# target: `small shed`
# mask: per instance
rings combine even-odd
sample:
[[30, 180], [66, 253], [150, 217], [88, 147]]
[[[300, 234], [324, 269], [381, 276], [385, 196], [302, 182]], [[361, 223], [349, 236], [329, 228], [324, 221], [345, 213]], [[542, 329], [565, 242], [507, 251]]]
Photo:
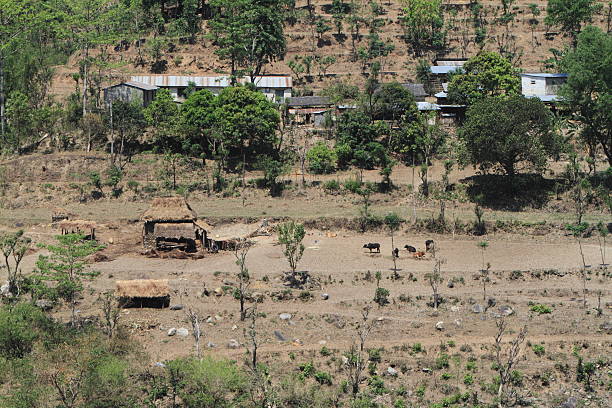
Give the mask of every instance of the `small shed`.
[[61, 235], [72, 234], [81, 234], [85, 235], [86, 239], [96, 240], [95, 234], [97, 226], [96, 222], [92, 221], [82, 220], [71, 220], [65, 219], [59, 222], [58, 226], [61, 230]]
[[403, 83], [402, 86], [410, 92], [415, 97], [415, 101], [418, 102], [424, 102], [426, 97], [429, 96], [425, 89], [425, 88], [424, 84], [420, 83]]
[[171, 292], [168, 280], [140, 279], [135, 280], [120, 280], [116, 281], [116, 286], [115, 295], [123, 307], [130, 307], [165, 308], [169, 306], [170, 302], [170, 296]]
[[135, 81], [128, 81], [108, 87], [104, 89], [104, 100], [107, 106], [109, 106], [116, 101], [120, 101], [130, 103], [137, 103], [144, 107], [148, 106], [153, 100], [157, 91], [159, 88], [157, 86]]
[[70, 219], [70, 218], [74, 216], [67, 210], [63, 208], [59, 207], [55, 207], [53, 210], [51, 215], [52, 223], [54, 223]]
[[192, 252], [196, 251], [198, 243], [205, 245], [207, 231], [197, 224], [197, 216], [195, 212], [183, 197], [167, 197], [154, 199], [149, 209], [142, 215], [141, 219], [144, 223], [143, 228], [143, 247], [150, 249], [180, 249], [188, 252]]
[[209, 243], [211, 247], [215, 247], [220, 250], [231, 250], [235, 249], [237, 242], [260, 235], [261, 224], [235, 224], [218, 227], [210, 234]]

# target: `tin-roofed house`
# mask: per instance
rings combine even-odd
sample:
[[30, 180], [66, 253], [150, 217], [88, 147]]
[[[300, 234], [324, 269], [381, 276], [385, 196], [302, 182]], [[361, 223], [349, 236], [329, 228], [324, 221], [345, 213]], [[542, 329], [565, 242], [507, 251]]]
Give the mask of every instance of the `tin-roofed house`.
[[130, 103], [136, 103], [144, 107], [148, 106], [154, 99], [156, 92], [159, 88], [156, 86], [136, 81], [129, 81], [108, 87], [104, 89], [104, 100], [106, 105], [109, 106], [116, 101], [120, 101]]
[[197, 221], [197, 215], [183, 197], [168, 197], [154, 199], [149, 209], [142, 215], [141, 219], [144, 223], [143, 228], [143, 246], [148, 249], [157, 249], [166, 250], [177, 249], [189, 252], [196, 252], [198, 244], [205, 247], [207, 231]]
[[287, 108], [290, 115], [293, 115], [293, 122], [297, 124], [311, 124], [317, 127], [323, 126], [325, 121], [325, 114], [331, 111], [333, 105], [328, 97], [322, 96], [304, 96], [302, 97], [291, 97], [286, 99]]
[[543, 102], [549, 104], [553, 104], [558, 101], [558, 93], [560, 88], [567, 80], [568, 75], [563, 73], [525, 73], [521, 75], [521, 80], [522, 94], [528, 98], [538, 98]]

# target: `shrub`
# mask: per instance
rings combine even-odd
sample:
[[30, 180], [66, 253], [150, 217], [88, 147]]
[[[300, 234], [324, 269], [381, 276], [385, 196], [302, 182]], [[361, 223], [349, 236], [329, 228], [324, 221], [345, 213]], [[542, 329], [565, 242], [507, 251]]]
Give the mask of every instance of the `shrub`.
[[368, 381], [369, 386], [371, 391], [374, 395], [382, 395], [386, 393], [387, 391], [385, 387], [384, 382], [379, 376], [372, 376]]
[[449, 380], [453, 376], [449, 373], [446, 372], [442, 374], [441, 377], [444, 380]]
[[388, 298], [390, 293], [387, 289], [378, 287], [380, 288], [376, 289], [374, 298], [373, 300], [380, 306], [384, 306], [389, 303]]
[[381, 358], [381, 350], [377, 348], [373, 349], [368, 350], [369, 360], [370, 361], [376, 363], [380, 363], [382, 359]]
[[343, 185], [346, 190], [352, 193], [356, 194], [360, 191], [362, 184], [359, 180], [354, 179], [352, 180], [348, 180], [344, 181]]
[[312, 362], [308, 362], [303, 364], [298, 367], [301, 371], [301, 375], [305, 378], [313, 376], [315, 372], [315, 370], [314, 366]]
[[22, 358], [31, 351], [35, 341], [39, 339], [41, 335], [41, 330], [50, 329], [52, 323], [44, 314], [41, 310], [32, 305], [25, 303], [20, 303], [11, 308], [5, 306], [0, 309], [0, 355], [7, 358]]
[[463, 381], [465, 385], [472, 385], [474, 382], [473, 376], [470, 374], [466, 374]]
[[307, 153], [306, 157], [308, 161], [308, 168], [310, 172], [317, 174], [327, 174], [332, 173], [336, 170], [336, 166], [338, 159], [338, 157], [335, 150], [329, 148], [324, 142], [317, 142]]
[[541, 345], [537, 344], [532, 345], [532, 347], [534, 354], [536, 354], [537, 356], [541, 356], [545, 354], [545, 347]]
[[325, 346], [323, 346], [320, 351], [320, 354], [323, 356], [329, 356], [331, 355], [331, 351]]
[[420, 353], [424, 351], [424, 350], [421, 343], [415, 343], [412, 347], [412, 352], [416, 354], [416, 353]]
[[548, 314], [552, 313], [552, 308], [548, 306], [541, 304], [536, 304], [531, 306], [530, 311], [534, 312], [539, 314], [537, 315]]
[[319, 371], [314, 374], [315, 381], [316, 380], [319, 384], [324, 385], [332, 385], [332, 377], [329, 373], [321, 371]]
[[443, 353], [436, 359], [435, 364], [435, 368], [438, 369], [449, 368], [449, 358], [448, 354]]
[[323, 187], [326, 192], [331, 193], [335, 193], [341, 190], [341, 186], [338, 180], [333, 179], [328, 181], [324, 183]]

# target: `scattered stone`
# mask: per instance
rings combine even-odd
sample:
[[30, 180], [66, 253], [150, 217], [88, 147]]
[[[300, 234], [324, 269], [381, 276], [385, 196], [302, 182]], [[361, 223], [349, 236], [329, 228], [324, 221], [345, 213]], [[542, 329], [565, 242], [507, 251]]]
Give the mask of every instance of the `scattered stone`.
[[576, 398], [575, 397], [571, 397], [561, 404], [559, 408], [577, 408], [578, 404], [578, 402]]
[[224, 278], [223, 283], [224, 285], [229, 286], [237, 286], [235, 282], [225, 279]]
[[386, 318], [382, 316], [380, 318], [379, 316], [376, 320], [379, 322], [382, 322], [386, 320]]
[[173, 336], [177, 333], [177, 329], [175, 328], [170, 328], [167, 333], [168, 336]]
[[182, 304], [175, 304], [177, 305], [173, 305], [168, 309], [173, 310], [180, 310], [184, 309], [184, 305]]
[[185, 337], [189, 335], [189, 333], [188, 329], [184, 328], [180, 328], [176, 330], [176, 333], [178, 336]]
[[167, 367], [166, 366], [164, 363], [160, 362], [155, 362], [153, 365], [153, 366], [163, 368]]
[[233, 330], [231, 331], [234, 331], [238, 328], [237, 325], [233, 325], [231, 329]]
[[51, 310], [53, 307], [53, 302], [49, 300], [45, 299], [40, 299], [35, 302], [35, 305], [39, 308], [45, 311]]
[[337, 329], [342, 329], [346, 326], [346, 322], [342, 316], [335, 314], [330, 314], [326, 316], [325, 317], [325, 321], [330, 324], [334, 325]]
[[499, 314], [503, 316], [509, 316], [513, 314], [514, 314], [514, 310], [509, 306], [507, 305], [503, 305], [505, 306], [501, 306], [498, 310], [499, 310]]
[[460, 328], [462, 324], [461, 319], [457, 319], [453, 321], [455, 322], [454, 323], [456, 327]]
[[289, 320], [292, 318], [292, 315], [288, 313], [281, 313], [279, 316], [280, 319], [284, 321]]
[[387, 375], [394, 377], [395, 377], [399, 374], [398, 373], [396, 369], [392, 367], [388, 367], [387, 370]]
[[214, 321], [213, 317], [209, 316], [206, 321], [206, 322], [210, 324], [214, 323]]
[[112, 245], [113, 243], [114, 245], [114, 240], [111, 236], [108, 240], [108, 243]]
[[444, 331], [443, 321], [438, 321], [435, 326], [436, 330], [442, 331], [443, 329]]
[[494, 298], [488, 298], [487, 301], [487, 308], [490, 308], [496, 306], [496, 299]]
[[612, 334], [612, 321], [606, 321], [600, 325], [600, 329], [608, 333], [608, 334]]
[[421, 371], [425, 373], [430, 373], [433, 371], [429, 368], [422, 368]]
[[473, 313], [479, 314], [484, 312], [484, 309], [482, 305], [478, 304], [473, 304], [475, 305], [472, 305], [471, 309]]
[[215, 296], [222, 296], [224, 294], [222, 289], [219, 287], [215, 289], [214, 288], [214, 292]]
[[454, 288], [454, 283], [451, 279], [451, 281], [448, 281], [447, 287], [450, 288]]
[[222, 321], [223, 319], [221, 316], [217, 315], [215, 315], [214, 318], [216, 321]]
[[319, 345], [323, 345], [327, 344], [327, 341], [325, 340], [320, 340], [319, 343]]
[[0, 286], [0, 295], [3, 296], [7, 296], [10, 294], [9, 289], [10, 287], [9, 282], [7, 282]]
[[207, 344], [208, 349], [209, 348], [215, 348], [218, 346], [215, 343], [209, 342]]
[[230, 339], [227, 346], [231, 349], [236, 349], [240, 347], [240, 343], [236, 340], [234, 339]]
[[349, 361], [349, 360], [346, 356], [342, 356], [342, 364], [344, 365], [348, 365]]
[[461, 309], [457, 306], [451, 306], [451, 308], [450, 308], [452, 312], [457, 312]]
[[287, 341], [283, 334], [280, 331], [276, 330], [274, 332], [275, 337], [280, 341], [283, 342]]
[[292, 344], [295, 346], [302, 346], [303, 344], [303, 342], [298, 338], [296, 338], [294, 339]]
[[329, 294], [325, 293], [323, 293], [322, 295], [321, 293], [321, 298], [324, 300], [328, 300], [329, 298]]

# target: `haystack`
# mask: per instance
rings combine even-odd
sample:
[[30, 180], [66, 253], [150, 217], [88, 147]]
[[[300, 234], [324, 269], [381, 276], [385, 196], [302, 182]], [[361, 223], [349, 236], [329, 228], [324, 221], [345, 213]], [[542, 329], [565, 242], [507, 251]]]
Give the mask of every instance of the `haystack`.
[[142, 215], [141, 220], [147, 222], [185, 222], [194, 221], [198, 218], [196, 214], [183, 197], [166, 197], [162, 198], [155, 198], [152, 203], [150, 208]]
[[122, 280], [116, 281], [116, 286], [115, 295], [125, 307], [147, 307], [162, 308], [169, 307], [171, 290], [169, 285], [168, 280], [139, 279], [137, 280]]

